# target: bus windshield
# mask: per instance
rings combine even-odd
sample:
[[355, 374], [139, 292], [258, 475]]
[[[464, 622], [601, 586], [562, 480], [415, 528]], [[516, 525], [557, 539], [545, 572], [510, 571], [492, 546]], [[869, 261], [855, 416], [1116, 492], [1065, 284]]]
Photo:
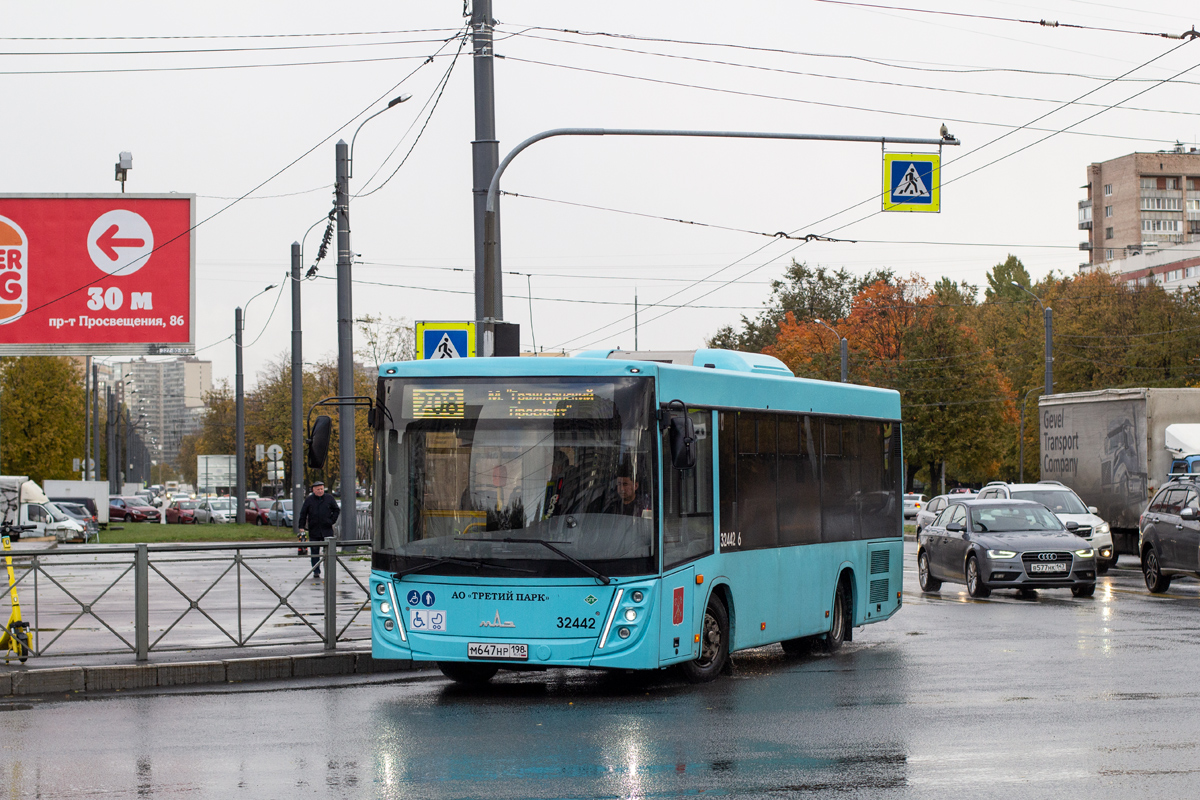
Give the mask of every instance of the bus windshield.
[[425, 574], [464, 574], [518, 577], [587, 576], [577, 561], [604, 575], [650, 574], [657, 571], [657, 531], [653, 499], [656, 495], [654, 387], [650, 378], [616, 377], [560, 378], [384, 380], [381, 388], [387, 408], [378, 452], [375, 544], [375, 568], [399, 571], [420, 567]]

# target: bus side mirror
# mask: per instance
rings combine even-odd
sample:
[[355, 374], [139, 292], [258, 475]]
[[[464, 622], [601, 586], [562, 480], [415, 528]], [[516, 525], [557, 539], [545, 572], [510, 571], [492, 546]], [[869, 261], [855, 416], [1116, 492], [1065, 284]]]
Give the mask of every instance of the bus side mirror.
[[697, 446], [693, 423], [690, 417], [686, 415], [680, 416], [673, 416], [669, 422], [668, 437], [671, 454], [672, 465], [678, 470], [685, 471], [695, 467], [697, 459]]
[[312, 427], [309, 440], [308, 467], [315, 469], [323, 468], [327, 457], [332, 431], [332, 419], [325, 414], [317, 417]]

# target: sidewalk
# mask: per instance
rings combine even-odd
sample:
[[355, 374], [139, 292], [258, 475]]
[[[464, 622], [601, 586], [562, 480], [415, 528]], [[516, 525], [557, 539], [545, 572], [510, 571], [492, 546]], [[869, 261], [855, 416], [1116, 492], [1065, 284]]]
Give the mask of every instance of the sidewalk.
[[140, 664], [116, 663], [118, 656], [95, 656], [31, 659], [23, 665], [14, 660], [9, 665], [0, 665], [0, 697], [111, 691], [205, 684], [230, 683], [359, 674], [365, 675], [426, 670], [433, 664], [403, 660], [374, 660], [368, 648], [326, 651], [318, 645], [310, 647], [262, 648], [249, 657], [245, 648], [152, 654], [150, 661]]

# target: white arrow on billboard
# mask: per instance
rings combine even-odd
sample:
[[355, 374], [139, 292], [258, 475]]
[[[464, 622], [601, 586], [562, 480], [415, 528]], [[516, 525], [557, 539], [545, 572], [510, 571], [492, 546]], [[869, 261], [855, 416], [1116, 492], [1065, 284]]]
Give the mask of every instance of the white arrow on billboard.
[[141, 215], [131, 211], [120, 209], [104, 213], [91, 225], [87, 239], [88, 252], [95, 266], [109, 275], [124, 276], [133, 274], [147, 263], [154, 247], [153, 233], [149, 224]]

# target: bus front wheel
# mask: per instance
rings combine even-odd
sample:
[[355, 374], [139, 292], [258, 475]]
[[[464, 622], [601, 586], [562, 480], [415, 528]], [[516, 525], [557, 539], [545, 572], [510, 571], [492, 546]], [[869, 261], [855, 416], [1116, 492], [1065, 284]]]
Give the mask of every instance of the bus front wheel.
[[455, 662], [437, 662], [437, 666], [445, 676], [458, 683], [470, 685], [481, 685], [487, 683], [498, 672], [499, 668], [496, 664], [486, 664]]
[[700, 653], [696, 659], [681, 665], [685, 679], [692, 683], [702, 683], [714, 680], [727, 665], [729, 649], [729, 617], [724, 603], [719, 596], [713, 594], [710, 599], [704, 615], [700, 644]]

